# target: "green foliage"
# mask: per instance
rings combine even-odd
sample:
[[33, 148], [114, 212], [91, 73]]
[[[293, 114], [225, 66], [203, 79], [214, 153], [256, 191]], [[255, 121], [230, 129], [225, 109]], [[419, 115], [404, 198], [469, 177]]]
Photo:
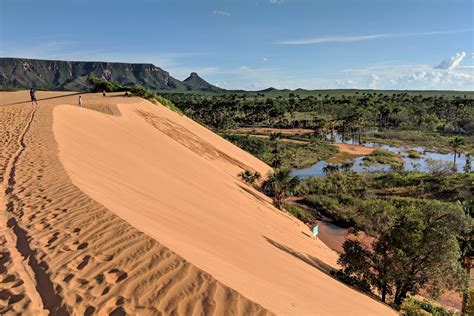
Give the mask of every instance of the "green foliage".
[[312, 224], [316, 222], [316, 219], [312, 213], [297, 206], [292, 204], [284, 204], [284, 208], [291, 214], [295, 217], [307, 224]]
[[400, 311], [402, 315], [411, 316], [422, 316], [426, 315], [441, 316], [456, 316], [457, 314], [456, 312], [447, 309], [433, 304], [427, 300], [419, 300], [412, 296], [405, 299], [400, 307]]
[[125, 91], [122, 87], [115, 83], [115, 82], [103, 79], [94, 76], [90, 76], [87, 81], [90, 86], [92, 86], [92, 91], [97, 92], [105, 91], [108, 92], [112, 92]]
[[285, 199], [292, 194], [295, 190], [299, 182], [298, 178], [292, 176], [290, 170], [286, 169], [281, 169], [283, 170], [278, 170], [269, 174], [267, 178], [262, 185], [262, 189], [264, 193], [272, 197], [273, 197], [274, 204], [278, 209], [282, 209]]
[[464, 138], [460, 136], [456, 136], [449, 141], [449, 145], [451, 148], [453, 152], [454, 161], [453, 164], [453, 168], [456, 169], [456, 159], [459, 153], [460, 154], [462, 152], [466, 144]]
[[239, 174], [239, 177], [242, 178], [243, 181], [250, 185], [254, 185], [261, 177], [261, 174], [258, 172], [257, 171], [253, 172], [249, 170], [245, 170]]
[[[290, 143], [275, 139], [262, 138], [225, 133], [223, 136], [237, 146], [250, 153], [268, 164], [278, 168], [302, 168], [311, 166], [321, 160], [327, 159], [337, 152], [337, 148], [325, 142], [316, 142], [308, 144]], [[276, 161], [282, 162], [278, 165], [274, 165]]]
[[459, 261], [460, 251], [457, 237], [472, 227], [472, 220], [465, 216], [461, 208], [455, 205], [432, 201], [420, 201], [416, 203], [408, 203], [402, 199], [390, 205], [383, 203], [366, 208], [365, 219], [359, 223], [361, 229], [374, 238], [370, 247], [355, 240], [347, 240], [344, 244], [344, 252], [339, 259], [344, 274], [366, 281], [380, 292], [383, 302], [388, 294], [393, 294], [393, 302], [395, 306], [399, 306], [408, 294], [417, 294], [422, 287], [434, 296], [438, 296], [444, 289], [455, 289], [460, 290], [467, 285], [468, 276]]
[[168, 94], [167, 96], [187, 115], [213, 128], [221, 129], [225, 122], [231, 120], [238, 127], [250, 127], [311, 128], [318, 131], [318, 135], [323, 140], [329, 131], [334, 130], [345, 136], [349, 136], [358, 141], [382, 141], [396, 145], [419, 145], [448, 149], [449, 135], [465, 134], [469, 144], [474, 143], [474, 99], [471, 93], [410, 92], [336, 91], [300, 91], [287, 93], [281, 91], [273, 93], [230, 92], [221, 94]]
[[421, 157], [421, 153], [419, 151], [413, 150], [408, 150], [407, 153], [408, 158], [415, 159], [420, 159]]
[[171, 101], [167, 99], [153, 91], [140, 86], [121, 86], [112, 81], [110, 81], [92, 76], [88, 78], [88, 82], [92, 87], [92, 91], [98, 92], [99, 91], [115, 92], [122, 91], [126, 91], [130, 92], [134, 95], [148, 100], [155, 104], [159, 103], [180, 114], [182, 114], [181, 110], [176, 107]]
[[401, 166], [403, 163], [400, 157], [396, 154], [392, 152], [385, 150], [381, 149], [377, 149], [369, 155], [364, 157], [363, 159], [364, 163], [364, 165], [369, 166], [376, 164], [382, 164], [389, 165], [392, 167], [396, 167], [394, 168]]

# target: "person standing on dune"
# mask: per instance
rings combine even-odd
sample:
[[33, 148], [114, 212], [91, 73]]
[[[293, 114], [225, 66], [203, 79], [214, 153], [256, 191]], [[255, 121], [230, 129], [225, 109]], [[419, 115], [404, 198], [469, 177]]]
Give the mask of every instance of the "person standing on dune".
[[82, 98], [82, 96], [79, 96], [78, 101], [79, 106], [82, 107], [83, 107]]
[[36, 105], [34, 104], [38, 105], [38, 104], [36, 96], [36, 92], [32, 87], [30, 90], [30, 94], [32, 105]]

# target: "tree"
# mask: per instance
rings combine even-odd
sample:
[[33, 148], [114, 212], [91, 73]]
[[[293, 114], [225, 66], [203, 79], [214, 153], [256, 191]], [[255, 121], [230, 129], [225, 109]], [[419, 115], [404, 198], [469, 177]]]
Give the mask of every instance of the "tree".
[[273, 173], [270, 173], [267, 179], [262, 186], [263, 191], [268, 195], [273, 197], [274, 204], [278, 209], [282, 209], [285, 200], [289, 195], [293, 193], [295, 189], [299, 182], [299, 178], [292, 176], [290, 170], [283, 169], [285, 170], [279, 170]]
[[394, 306], [399, 306], [409, 293], [416, 294], [423, 288], [434, 296], [438, 296], [444, 289], [463, 289], [467, 284], [468, 277], [459, 260], [461, 255], [457, 238], [472, 223], [465, 215], [460, 207], [438, 202], [421, 202], [416, 205], [402, 203], [396, 207], [372, 201], [367, 208], [367, 219], [362, 229], [374, 239], [370, 246], [355, 240], [348, 240], [343, 244], [344, 252], [338, 260], [342, 267], [342, 272], [348, 277], [367, 282], [381, 294], [381, 300], [386, 301], [387, 295], [392, 294]]
[[257, 180], [258, 181], [261, 177], [261, 174], [258, 172], [257, 171], [253, 172], [249, 170], [246, 170], [242, 172], [238, 175], [242, 178], [242, 180], [248, 184], [253, 186]]
[[463, 169], [464, 173], [470, 173], [472, 168], [471, 155], [472, 154], [468, 153], [466, 155], [466, 161]]
[[455, 137], [449, 141], [449, 145], [453, 151], [454, 155], [454, 163], [453, 167], [455, 171], [456, 169], [456, 160], [457, 156], [461, 154], [461, 151], [465, 144], [465, 142], [464, 138], [460, 136], [457, 136]]

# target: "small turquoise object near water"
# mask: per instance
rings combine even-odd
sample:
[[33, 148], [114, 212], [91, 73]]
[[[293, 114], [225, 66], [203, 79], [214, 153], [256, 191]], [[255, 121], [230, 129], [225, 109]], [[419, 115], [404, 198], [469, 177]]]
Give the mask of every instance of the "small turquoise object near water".
[[317, 224], [315, 227], [314, 225], [312, 232], [313, 230], [313, 236], [316, 237], [317, 237], [317, 236], [319, 232], [319, 227]]

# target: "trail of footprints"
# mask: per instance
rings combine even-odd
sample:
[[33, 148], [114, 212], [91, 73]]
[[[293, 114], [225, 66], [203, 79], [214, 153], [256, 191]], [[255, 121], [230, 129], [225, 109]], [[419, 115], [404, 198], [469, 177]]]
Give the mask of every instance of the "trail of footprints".
[[[31, 248], [35, 250], [36, 257], [54, 285], [54, 290], [61, 298], [61, 307], [72, 315], [174, 315], [221, 315], [241, 314], [264, 315], [269, 314], [267, 310], [213, 279], [210, 275], [196, 268], [154, 240], [141, 233], [84, 194], [71, 183], [57, 156], [57, 148], [52, 131], [52, 106], [41, 106], [25, 139], [26, 149], [18, 161], [14, 193], [17, 198], [14, 202], [13, 212], [19, 224], [27, 231]], [[11, 286], [8, 299], [0, 291], [0, 314], [6, 303], [8, 308], [17, 304], [28, 304], [27, 297], [15, 296], [15, 287], [21, 287], [21, 281], [8, 274], [7, 280], [0, 280], [4, 284]], [[5, 117], [2, 109], [1, 120], [19, 120], [18, 109], [10, 109]], [[8, 255], [2, 252], [0, 238], [0, 269], [8, 269]], [[8, 149], [2, 147], [2, 159]], [[12, 131], [8, 136], [14, 138]]]
[[[24, 284], [14, 267], [11, 255], [8, 251], [6, 237], [3, 233], [0, 236], [0, 315], [16, 315], [22, 312], [33, 314], [30, 298], [26, 294]], [[22, 130], [27, 122], [28, 116], [31, 112], [31, 108], [18, 106], [16, 107], [0, 107], [0, 183], [4, 182], [5, 175], [8, 162], [18, 148], [17, 141]], [[1, 210], [6, 205], [2, 205]]]

